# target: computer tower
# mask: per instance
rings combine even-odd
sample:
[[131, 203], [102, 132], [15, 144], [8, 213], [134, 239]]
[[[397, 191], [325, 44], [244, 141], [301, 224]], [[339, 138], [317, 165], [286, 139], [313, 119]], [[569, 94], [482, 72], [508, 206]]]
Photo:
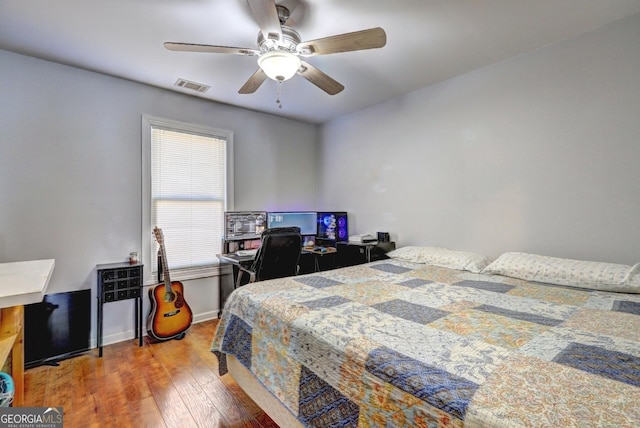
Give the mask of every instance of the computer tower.
[[344, 242], [348, 241], [348, 217], [347, 212], [318, 212], [317, 216], [318, 222], [318, 226], [316, 235], [317, 241], [329, 241], [334, 244], [337, 242]]

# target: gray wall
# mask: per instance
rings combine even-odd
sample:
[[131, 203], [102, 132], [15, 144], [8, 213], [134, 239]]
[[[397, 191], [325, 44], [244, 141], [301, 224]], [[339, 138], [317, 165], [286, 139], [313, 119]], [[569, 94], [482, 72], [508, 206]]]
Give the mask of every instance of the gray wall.
[[[49, 287], [50, 293], [88, 288], [96, 289], [95, 264], [125, 261], [130, 251], [141, 250], [141, 115], [145, 114], [233, 131], [235, 152], [235, 209], [315, 209], [317, 126], [311, 125], [215, 103], [103, 75], [7, 52], [0, 51], [0, 208], [0, 262], [55, 258], [56, 266]], [[186, 282], [187, 299], [197, 320], [218, 316], [218, 278]], [[107, 305], [105, 317], [105, 343], [133, 336], [133, 302], [118, 302]]]
[[[640, 16], [635, 16], [582, 36], [492, 65], [322, 125], [319, 136], [315, 126], [218, 104], [106, 76], [6, 52], [0, 53], [0, 262], [48, 258], [57, 259], [49, 292], [95, 288], [95, 264], [124, 260], [129, 251], [140, 249], [141, 183], [141, 114], [145, 114], [234, 131], [235, 147], [235, 209], [348, 209], [352, 234], [388, 230], [399, 244], [439, 245], [494, 255], [513, 249], [560, 256], [626, 263], [637, 263], [640, 252], [640, 170]], [[187, 282], [187, 298], [198, 320], [215, 316], [218, 309], [216, 278]], [[133, 336], [132, 302], [109, 303], [105, 320], [106, 343]]]
[[321, 129], [319, 201], [325, 206], [349, 210], [351, 233], [389, 231], [399, 245], [437, 245], [495, 256], [505, 251], [526, 251], [558, 256], [633, 264], [640, 261], [640, 90], [640, 14], [592, 32], [489, 66], [325, 124]]

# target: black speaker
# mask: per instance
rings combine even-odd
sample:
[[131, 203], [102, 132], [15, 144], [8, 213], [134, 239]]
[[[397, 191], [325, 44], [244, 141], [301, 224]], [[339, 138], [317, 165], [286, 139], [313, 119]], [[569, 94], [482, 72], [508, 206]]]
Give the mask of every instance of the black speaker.
[[378, 242], [389, 242], [390, 240], [390, 236], [388, 232], [377, 232], [377, 238]]

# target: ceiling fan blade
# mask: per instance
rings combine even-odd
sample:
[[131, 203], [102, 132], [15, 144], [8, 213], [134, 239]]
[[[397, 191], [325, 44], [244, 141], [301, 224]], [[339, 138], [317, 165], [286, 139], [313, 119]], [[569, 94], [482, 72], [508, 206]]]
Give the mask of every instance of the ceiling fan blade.
[[266, 40], [282, 40], [282, 31], [275, 3], [273, 0], [246, 0], [258, 25], [263, 35]]
[[251, 94], [255, 92], [262, 84], [267, 78], [267, 76], [261, 68], [258, 69], [247, 81], [240, 89], [238, 92], [240, 94]]
[[345, 52], [369, 49], [380, 48], [386, 45], [386, 33], [382, 28], [378, 27], [370, 29], [347, 33], [299, 43], [296, 50], [303, 56], [311, 56]]
[[194, 52], [213, 53], [232, 54], [250, 56], [256, 56], [260, 54], [260, 51], [252, 48], [245, 48], [198, 44], [173, 42], [165, 42], [164, 47], [169, 50], [176, 51]]
[[324, 91], [330, 95], [334, 95], [344, 90], [344, 86], [323, 72], [307, 63], [305, 61], [301, 61], [301, 66], [297, 73]]

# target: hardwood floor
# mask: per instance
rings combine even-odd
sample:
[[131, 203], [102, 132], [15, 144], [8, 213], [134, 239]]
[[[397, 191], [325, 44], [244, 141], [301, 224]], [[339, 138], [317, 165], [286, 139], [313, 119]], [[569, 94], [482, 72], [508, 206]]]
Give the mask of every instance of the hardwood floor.
[[228, 375], [219, 377], [216, 357], [209, 350], [217, 320], [192, 325], [184, 339], [157, 343], [146, 341], [143, 347], [137, 347], [137, 339], [103, 347], [103, 358], [98, 358], [96, 348], [86, 354], [61, 361], [59, 366], [41, 366], [25, 371], [25, 406], [64, 407], [64, 427], [240, 427], [271, 428], [278, 427], [235, 383]]

